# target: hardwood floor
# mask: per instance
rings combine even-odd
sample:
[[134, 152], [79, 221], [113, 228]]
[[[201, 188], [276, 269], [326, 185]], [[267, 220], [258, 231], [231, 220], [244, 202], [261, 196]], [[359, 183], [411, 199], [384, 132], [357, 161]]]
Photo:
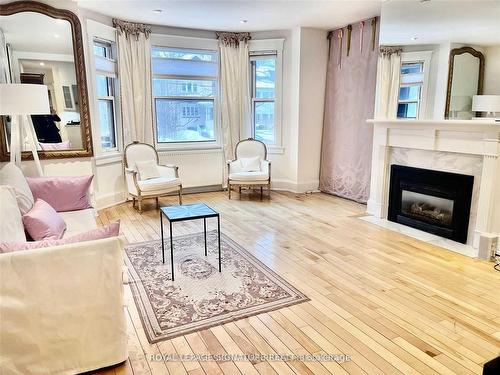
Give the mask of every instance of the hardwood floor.
[[[271, 201], [243, 193], [242, 199], [228, 200], [224, 192], [185, 195], [184, 203], [204, 202], [221, 212], [221, 230], [307, 295], [311, 301], [154, 344], [148, 344], [130, 290], [126, 287], [129, 351], [129, 359], [125, 364], [100, 372], [107, 374], [413, 374], [478, 374], [482, 372], [482, 364], [500, 354], [500, 273], [494, 271], [492, 263], [471, 259], [370, 224], [358, 219], [365, 212], [365, 206], [324, 194], [301, 195], [273, 192]], [[121, 218], [121, 230], [129, 243], [159, 239], [159, 222], [158, 213], [152, 201], [146, 201], [144, 214], [138, 214], [129, 202], [100, 211], [99, 220], [102, 224]], [[347, 354], [352, 359], [343, 363], [293, 360], [284, 362], [251, 360], [238, 362], [188, 362], [150, 361], [151, 355], [194, 354]], [[175, 223], [174, 236], [202, 230], [202, 223]], [[176, 197], [161, 199], [163, 204], [174, 204]]]

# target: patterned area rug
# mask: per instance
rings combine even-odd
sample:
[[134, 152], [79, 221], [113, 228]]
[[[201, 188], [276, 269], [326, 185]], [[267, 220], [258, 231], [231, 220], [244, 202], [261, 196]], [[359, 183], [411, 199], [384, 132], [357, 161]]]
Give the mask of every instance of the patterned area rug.
[[153, 343], [243, 318], [310, 300], [309, 299], [244, 249], [225, 235], [221, 233], [222, 272], [218, 273], [217, 231], [212, 231], [207, 234], [208, 256], [204, 256], [204, 238], [202, 233], [178, 237], [174, 237], [174, 262], [175, 282], [170, 281], [170, 255], [169, 238], [165, 239], [165, 264], [161, 263], [161, 241], [132, 244], [126, 247], [126, 255], [125, 259], [129, 272], [129, 283], [149, 342]]

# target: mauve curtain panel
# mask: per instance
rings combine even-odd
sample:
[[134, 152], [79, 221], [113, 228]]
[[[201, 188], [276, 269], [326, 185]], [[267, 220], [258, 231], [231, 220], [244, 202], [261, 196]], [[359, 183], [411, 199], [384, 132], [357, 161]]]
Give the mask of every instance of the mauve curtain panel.
[[320, 190], [324, 192], [364, 203], [368, 201], [369, 193], [373, 130], [371, 124], [365, 123], [367, 119], [373, 118], [374, 113], [378, 50], [378, 19], [375, 18], [352, 24], [347, 27], [333, 31], [329, 34], [330, 48], [327, 76], [320, 176]]

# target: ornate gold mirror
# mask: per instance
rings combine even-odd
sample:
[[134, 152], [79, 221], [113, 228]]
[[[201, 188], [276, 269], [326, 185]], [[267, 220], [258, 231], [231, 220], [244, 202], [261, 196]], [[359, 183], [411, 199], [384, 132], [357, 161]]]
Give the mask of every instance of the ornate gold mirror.
[[484, 73], [484, 63], [485, 59], [483, 54], [471, 47], [463, 47], [450, 50], [448, 81], [445, 115], [445, 119], [458, 119], [469, 120], [473, 118], [474, 114], [472, 110], [472, 100], [473, 96], [482, 94], [483, 79]]
[[[78, 17], [70, 11], [59, 9], [33, 1], [19, 1], [1, 5], [0, 10], [0, 82], [9, 83], [28, 83], [46, 85], [49, 92], [50, 114], [30, 116], [38, 139], [37, 149], [40, 158], [64, 158], [92, 156], [92, 141], [81, 26]], [[10, 116], [0, 116], [0, 159], [4, 161], [9, 159], [10, 136]], [[33, 158], [26, 143], [22, 148], [22, 159]]]

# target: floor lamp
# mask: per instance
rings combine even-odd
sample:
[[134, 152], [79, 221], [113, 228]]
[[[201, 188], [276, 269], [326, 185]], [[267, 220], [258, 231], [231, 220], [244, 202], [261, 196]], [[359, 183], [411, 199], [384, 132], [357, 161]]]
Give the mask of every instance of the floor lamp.
[[29, 84], [0, 84], [0, 115], [4, 115], [11, 116], [10, 160], [20, 167], [23, 142], [22, 132], [26, 134], [38, 173], [41, 177], [43, 173], [38, 156], [37, 145], [37, 137], [31, 119], [30, 115], [41, 115], [50, 114], [48, 94], [48, 90], [45, 85]]

